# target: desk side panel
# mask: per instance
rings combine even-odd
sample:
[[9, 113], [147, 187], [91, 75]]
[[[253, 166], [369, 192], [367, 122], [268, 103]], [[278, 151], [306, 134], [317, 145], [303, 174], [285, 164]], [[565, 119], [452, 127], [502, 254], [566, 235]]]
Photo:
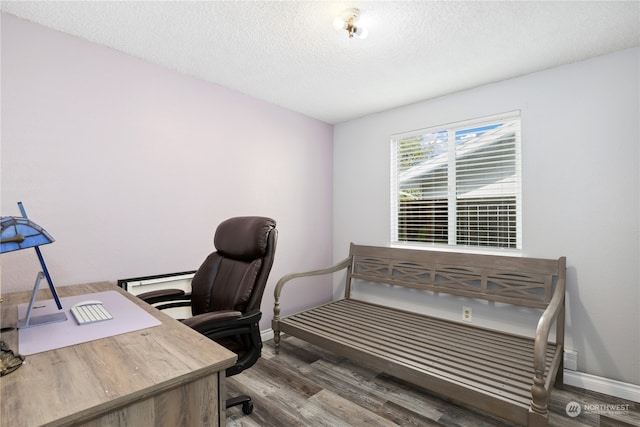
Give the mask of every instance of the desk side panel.
[[224, 425], [225, 405], [220, 405], [219, 374], [213, 374], [188, 384], [183, 385], [148, 398], [144, 398], [85, 423], [75, 424], [73, 426], [92, 427], [135, 427], [147, 425], [152, 425], [156, 427], [204, 427]]

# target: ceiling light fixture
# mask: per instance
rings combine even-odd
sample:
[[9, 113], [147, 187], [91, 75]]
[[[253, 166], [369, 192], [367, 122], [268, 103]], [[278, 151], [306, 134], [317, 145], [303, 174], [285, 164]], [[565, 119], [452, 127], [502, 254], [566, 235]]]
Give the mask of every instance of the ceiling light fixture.
[[365, 28], [360, 25], [355, 25], [360, 13], [359, 9], [355, 8], [354, 9], [350, 9], [344, 12], [343, 16], [335, 18], [333, 25], [336, 30], [346, 30], [348, 33], [350, 39], [355, 35], [362, 39], [367, 38], [368, 32]]

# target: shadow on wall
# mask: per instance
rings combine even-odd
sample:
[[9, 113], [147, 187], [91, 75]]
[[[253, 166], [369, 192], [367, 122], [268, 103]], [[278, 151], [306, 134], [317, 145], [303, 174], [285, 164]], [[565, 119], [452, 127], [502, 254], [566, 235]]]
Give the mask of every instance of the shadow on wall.
[[[582, 372], [587, 372], [584, 368], [584, 361], [586, 350], [589, 349], [591, 354], [595, 356], [597, 365], [601, 369], [613, 370], [615, 377], [611, 378], [619, 381], [630, 382], [628, 378], [624, 378], [615, 360], [607, 349], [607, 345], [603, 342], [602, 338], [597, 329], [592, 321], [588, 311], [580, 299], [580, 290], [576, 267], [568, 265], [567, 270], [566, 321], [566, 329], [565, 334], [571, 337], [572, 341], [572, 349], [583, 355], [581, 364], [579, 355], [578, 359], [579, 364], [578, 370]], [[576, 319], [580, 319], [580, 325], [575, 324]], [[611, 373], [607, 375], [611, 377]]]

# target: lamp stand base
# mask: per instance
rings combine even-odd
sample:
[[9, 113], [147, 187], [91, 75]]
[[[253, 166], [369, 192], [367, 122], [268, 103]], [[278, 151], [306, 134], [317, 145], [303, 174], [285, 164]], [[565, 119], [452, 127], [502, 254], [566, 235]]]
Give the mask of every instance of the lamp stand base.
[[[46, 276], [41, 270], [37, 275], [28, 307], [25, 317], [23, 319], [19, 319], [17, 323], [17, 329], [23, 329], [58, 322], [66, 321], [67, 319], [65, 312], [60, 311], [55, 313], [45, 314], [38, 316], [32, 316], [35, 303], [41, 280]], [[59, 309], [63, 309], [59, 303], [59, 301], [56, 296], [56, 302]]]
[[28, 319], [26, 318], [18, 320], [17, 327], [19, 329], [24, 329], [32, 327], [39, 326], [52, 323], [62, 322], [67, 320], [67, 315], [63, 312], [58, 312], [56, 313], [49, 314], [38, 316], [32, 316]]

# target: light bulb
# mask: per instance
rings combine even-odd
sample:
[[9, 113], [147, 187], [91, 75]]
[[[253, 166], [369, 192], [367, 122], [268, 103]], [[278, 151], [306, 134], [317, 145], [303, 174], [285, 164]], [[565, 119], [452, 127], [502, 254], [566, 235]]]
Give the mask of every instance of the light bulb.
[[346, 29], [347, 24], [343, 18], [339, 17], [338, 17], [334, 19], [333, 24], [334, 28], [339, 31], [345, 29]]
[[367, 29], [363, 27], [356, 27], [355, 35], [362, 39], [364, 39], [367, 37], [368, 33]]

